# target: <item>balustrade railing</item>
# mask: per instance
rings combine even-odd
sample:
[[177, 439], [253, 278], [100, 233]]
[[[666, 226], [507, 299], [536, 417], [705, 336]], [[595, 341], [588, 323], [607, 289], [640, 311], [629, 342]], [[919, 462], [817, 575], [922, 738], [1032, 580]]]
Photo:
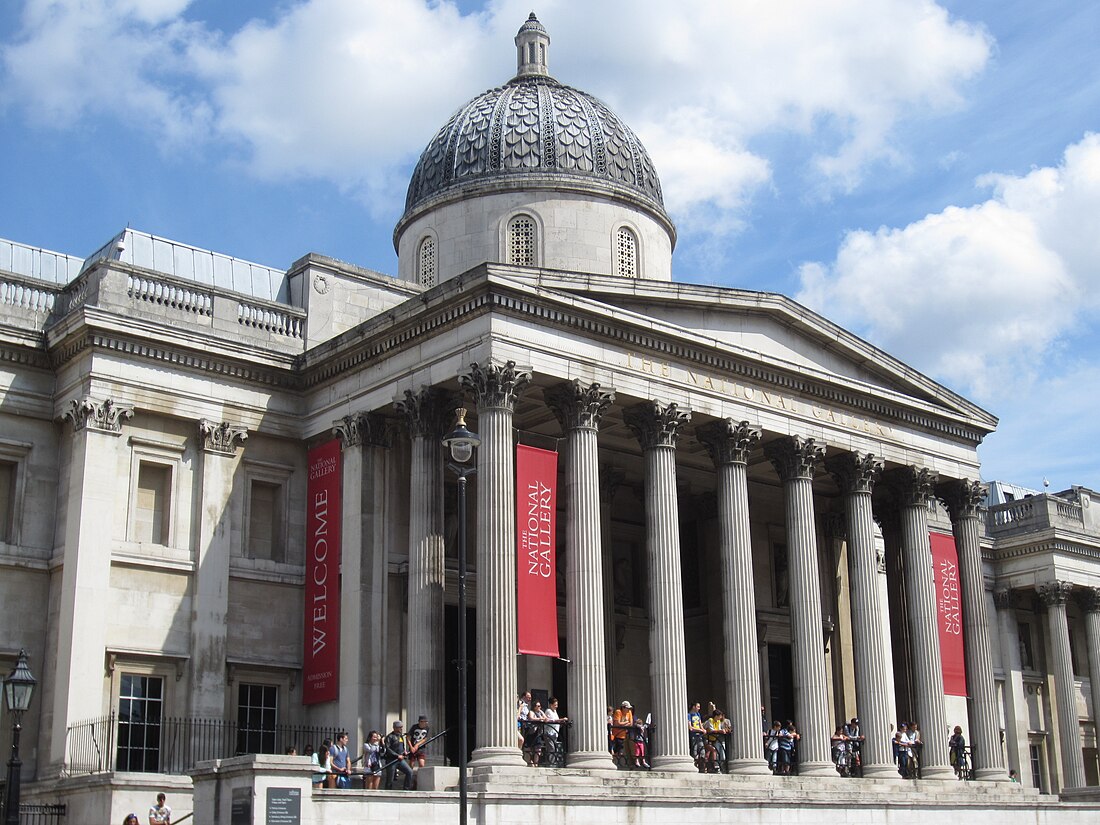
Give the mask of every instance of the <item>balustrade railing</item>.
[[201, 315], [211, 316], [213, 312], [213, 297], [211, 293], [187, 287], [163, 280], [131, 274], [128, 278], [128, 295], [134, 299]]
[[56, 291], [44, 289], [15, 280], [2, 279], [0, 283], [0, 305], [6, 305], [24, 309], [44, 315], [50, 314], [53, 310], [57, 294]]
[[304, 318], [293, 313], [246, 302], [240, 301], [238, 305], [238, 322], [243, 326], [261, 330], [297, 339], [303, 338]]

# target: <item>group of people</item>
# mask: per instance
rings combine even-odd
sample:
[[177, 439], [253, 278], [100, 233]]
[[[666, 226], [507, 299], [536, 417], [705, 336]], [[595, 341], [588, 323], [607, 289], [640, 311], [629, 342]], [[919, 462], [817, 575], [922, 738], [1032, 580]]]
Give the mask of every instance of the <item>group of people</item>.
[[[431, 737], [428, 717], [420, 716], [416, 725], [406, 733], [403, 722], [399, 720], [393, 723], [391, 732], [384, 737], [378, 730], [371, 730], [367, 735], [359, 755], [352, 759], [348, 745], [349, 738], [346, 731], [339, 731], [333, 739], [324, 739], [316, 750], [308, 743], [302, 755], [310, 757], [312, 765], [312, 783], [314, 788], [346, 789], [352, 787], [353, 777], [361, 776], [364, 790], [378, 790], [385, 779], [385, 790], [393, 790], [396, 777], [400, 772], [403, 790], [415, 789], [417, 771], [426, 765]], [[289, 755], [298, 755], [295, 747], [286, 750]]]
[[[172, 810], [166, 801], [166, 795], [163, 793], [158, 793], [156, 799], [156, 803], [150, 807], [148, 815], [148, 821], [149, 825], [171, 825]], [[124, 819], [122, 825], [140, 825], [139, 819], [137, 813], [128, 813]], [[184, 818], [190, 817], [192, 815], [187, 813]]]
[[529, 690], [518, 696], [516, 720], [518, 743], [526, 763], [532, 767], [538, 767], [540, 763], [551, 762], [557, 766], [564, 766], [564, 754], [561, 739], [561, 726], [569, 724], [570, 719], [559, 714], [559, 699], [550, 696], [544, 709], [540, 700], [534, 700]]
[[623, 768], [650, 769], [648, 759], [649, 731], [652, 726], [649, 716], [635, 715], [633, 707], [629, 701], [623, 700], [618, 708], [607, 707], [607, 721], [610, 753], [617, 766]]
[[765, 756], [772, 774], [783, 776], [796, 775], [798, 771], [798, 747], [801, 736], [793, 720], [785, 720], [775, 719], [769, 727], [762, 707], [762, 725]]

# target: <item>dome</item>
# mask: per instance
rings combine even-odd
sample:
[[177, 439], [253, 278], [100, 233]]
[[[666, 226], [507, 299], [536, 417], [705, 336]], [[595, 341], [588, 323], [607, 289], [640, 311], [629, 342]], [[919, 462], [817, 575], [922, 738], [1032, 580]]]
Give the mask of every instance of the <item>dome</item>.
[[456, 111], [425, 148], [414, 171], [407, 194], [405, 213], [397, 228], [406, 225], [423, 206], [460, 198], [475, 191], [550, 188], [596, 193], [627, 201], [649, 212], [672, 228], [664, 208], [660, 183], [652, 161], [634, 132], [599, 99], [557, 81], [548, 74], [545, 60], [550, 38], [533, 14], [516, 34], [519, 72], [508, 84], [480, 94]]

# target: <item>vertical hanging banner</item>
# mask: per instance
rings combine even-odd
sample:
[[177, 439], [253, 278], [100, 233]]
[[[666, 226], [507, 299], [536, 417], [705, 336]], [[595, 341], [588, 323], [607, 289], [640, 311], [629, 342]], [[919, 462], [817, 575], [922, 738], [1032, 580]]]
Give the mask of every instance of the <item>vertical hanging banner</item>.
[[307, 509], [306, 532], [307, 537], [303, 674], [303, 704], [307, 705], [334, 700], [338, 697], [340, 586], [341, 491], [341, 445], [337, 438], [308, 451]]
[[557, 617], [555, 538], [556, 534], [556, 502], [557, 456], [555, 452], [519, 445], [516, 458], [517, 548], [517, 596], [518, 648], [520, 653], [555, 657], [559, 656]]
[[966, 696], [967, 692], [961, 598], [957, 551], [954, 536], [931, 532], [930, 539], [934, 576], [944, 690], [947, 695]]

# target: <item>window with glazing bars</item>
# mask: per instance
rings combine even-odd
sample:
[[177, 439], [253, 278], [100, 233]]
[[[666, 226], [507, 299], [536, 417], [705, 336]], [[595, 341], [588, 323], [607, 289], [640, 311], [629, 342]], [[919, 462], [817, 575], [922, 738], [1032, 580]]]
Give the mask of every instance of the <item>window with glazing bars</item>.
[[132, 772], [160, 772], [161, 724], [163, 713], [163, 678], [123, 673], [120, 680], [118, 720], [117, 770]]
[[278, 686], [242, 683], [238, 687], [238, 720], [237, 753], [273, 754], [277, 752], [278, 692]]

